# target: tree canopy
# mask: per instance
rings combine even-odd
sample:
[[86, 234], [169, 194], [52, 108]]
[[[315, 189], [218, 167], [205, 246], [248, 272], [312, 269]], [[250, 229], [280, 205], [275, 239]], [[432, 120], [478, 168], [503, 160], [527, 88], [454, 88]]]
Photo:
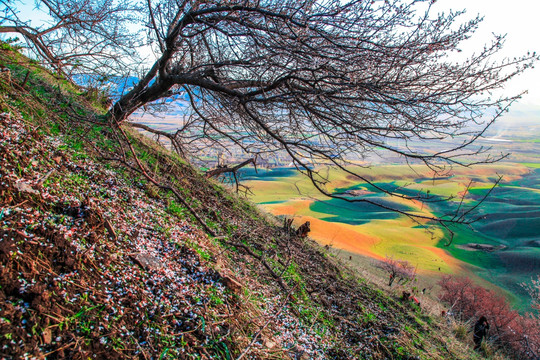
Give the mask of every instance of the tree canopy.
[[[82, 29], [74, 40], [96, 32], [116, 46], [113, 50], [102, 50], [106, 56], [136, 50], [143, 53], [150, 48], [155, 61], [149, 65], [133, 87], [119, 97], [109, 110], [107, 119], [118, 126], [139, 109], [170, 99], [182, 99], [185, 123], [173, 136], [176, 145], [187, 152], [196, 147], [195, 137], [227, 151], [233, 143], [249, 156], [279, 152], [286, 153], [296, 167], [310, 178], [317, 189], [329, 196], [340, 197], [348, 201], [374, 201], [367, 198], [353, 198], [333, 193], [325, 189], [327, 178], [312, 164], [329, 164], [377, 187], [374, 183], [356, 173], [348, 166], [352, 160], [362, 160], [380, 152], [397, 156], [408, 162], [424, 163], [438, 175], [453, 165], [469, 166], [474, 163], [500, 160], [473, 144], [520, 94], [496, 96], [507, 81], [532, 65], [538, 55], [533, 54], [502, 60], [494, 59], [504, 42], [504, 36], [494, 36], [493, 40], [466, 59], [457, 61], [452, 55], [460, 51], [460, 44], [471, 36], [481, 21], [479, 17], [463, 21], [463, 12], [433, 14], [431, 0], [346, 1], [328, 0], [299, 2], [294, 0], [168, 1], [148, 1], [142, 6], [136, 7], [128, 3], [105, 2], [109, 9], [117, 9], [114, 28], [101, 21]], [[24, 26], [17, 31], [27, 38], [41, 55], [54, 63], [58, 56], [49, 57], [41, 49], [41, 42], [53, 54], [64, 51], [66, 46], [50, 44], [35, 30], [29, 37]], [[443, 219], [426, 218], [443, 222], [471, 222], [467, 216], [475, 207], [464, 208], [460, 202], [455, 213]], [[378, 189], [393, 196], [424, 201], [440, 201], [429, 194], [407, 195], [386, 189]], [[55, 0], [64, 9], [82, 9], [81, 4], [95, 4], [90, 0]], [[128, 20], [140, 19], [145, 31], [133, 32], [119, 25]], [[13, 11], [5, 10], [2, 26], [14, 21]], [[57, 17], [68, 34], [74, 26]], [[109, 65], [112, 76], [115, 68], [124, 75], [126, 67]], [[133, 36], [146, 47], [131, 47]], [[144, 64], [138, 61], [132, 64], [134, 69]], [[431, 143], [438, 143], [437, 148], [425, 147]], [[49, 12], [55, 15], [54, 7], [48, 5]]]

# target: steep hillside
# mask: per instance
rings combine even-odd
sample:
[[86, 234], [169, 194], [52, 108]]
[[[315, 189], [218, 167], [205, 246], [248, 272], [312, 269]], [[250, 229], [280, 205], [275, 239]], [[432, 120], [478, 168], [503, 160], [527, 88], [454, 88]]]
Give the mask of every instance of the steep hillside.
[[0, 357], [8, 359], [28, 358], [107, 359], [460, 359], [478, 358], [469, 345], [459, 342], [440, 320], [434, 319], [415, 306], [368, 284], [310, 240], [302, 239], [257, 211], [253, 206], [213, 182], [208, 181], [184, 161], [128, 127], [117, 128], [101, 120], [99, 94], [83, 92], [51, 74], [2, 44], [0, 63], [4, 68], [0, 82], [0, 331]]

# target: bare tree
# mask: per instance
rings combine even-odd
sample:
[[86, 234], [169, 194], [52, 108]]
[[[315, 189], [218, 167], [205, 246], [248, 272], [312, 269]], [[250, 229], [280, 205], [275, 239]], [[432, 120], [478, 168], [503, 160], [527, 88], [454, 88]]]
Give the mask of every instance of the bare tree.
[[531, 358], [536, 359], [540, 358], [540, 275], [536, 275], [536, 278], [532, 278], [530, 283], [522, 283], [521, 285], [527, 292], [531, 298], [531, 305], [532, 311], [526, 314], [524, 319], [525, 323], [524, 329], [526, 330], [526, 334], [522, 339], [522, 345], [527, 355]]
[[531, 308], [538, 312], [539, 323], [540, 321], [540, 275], [536, 275], [536, 278], [531, 278], [531, 283], [524, 283], [520, 284], [527, 292], [531, 298]]
[[[135, 111], [175, 99], [182, 101], [183, 130], [174, 133], [174, 147], [189, 152], [190, 147], [222, 147], [226, 153], [233, 145], [243, 150], [247, 158], [270, 153], [285, 153], [298, 170], [309, 177], [315, 187], [324, 194], [346, 200], [367, 202], [424, 221], [436, 221], [441, 224], [470, 223], [476, 219], [468, 215], [477, 207], [465, 201], [457, 201], [455, 211], [442, 217], [422, 215], [398, 209], [368, 197], [352, 197], [326, 190], [327, 177], [313, 164], [323, 164], [335, 167], [391, 196], [428, 202], [442, 200], [426, 192], [413, 195], [381, 187], [351, 169], [350, 160], [364, 160], [375, 154], [396, 156], [407, 162], [426, 164], [436, 174], [446, 173], [453, 165], [469, 166], [475, 163], [497, 161], [505, 155], [494, 156], [474, 143], [519, 95], [493, 96], [508, 80], [530, 67], [537, 58], [536, 54], [498, 61], [492, 60], [504, 44], [504, 36], [495, 36], [492, 42], [463, 61], [451, 60], [461, 43], [472, 35], [480, 22], [480, 17], [461, 22], [462, 12], [432, 14], [432, 0], [343, 1], [339, 0], [306, 1], [286, 0], [219, 0], [191, 1], [147, 0], [139, 13], [146, 30], [146, 43], [153, 51], [156, 60], [134, 86], [117, 100], [109, 111], [108, 121], [119, 126]], [[435, 150], [424, 145], [437, 143]], [[60, 4], [76, 0], [56, 0]]]
[[[459, 44], [473, 33], [481, 19], [477, 18], [458, 24], [460, 12], [431, 15], [431, 1], [274, 1], [217, 1], [149, 2], [147, 11], [153, 43], [158, 59], [133, 89], [115, 103], [108, 116], [119, 124], [140, 107], [171, 97], [179, 97], [185, 100], [186, 115], [191, 121], [189, 136], [195, 133], [226, 149], [234, 143], [249, 155], [284, 151], [298, 169], [307, 175], [318, 190], [329, 196], [347, 200], [371, 202], [383, 207], [389, 206], [367, 198], [352, 198], [325, 190], [327, 178], [316, 171], [312, 164], [331, 164], [393, 196], [424, 201], [439, 201], [438, 197], [423, 193], [413, 196], [381, 188], [347, 167], [350, 159], [364, 159], [382, 150], [411, 162], [423, 163], [439, 174], [456, 164], [469, 166], [475, 162], [493, 162], [505, 155], [477, 157], [487, 149], [470, 147], [518, 96], [491, 98], [491, 93], [502, 88], [505, 82], [531, 65], [537, 57], [533, 54], [498, 62], [491, 61], [503, 44], [503, 37], [495, 37], [491, 43], [463, 62], [454, 62], [447, 55], [459, 51]], [[448, 223], [470, 223], [469, 208], [460, 207], [458, 212], [444, 218], [421, 216], [397, 210], [407, 215]], [[431, 151], [416, 144], [456, 138], [458, 142], [447, 142], [445, 148]], [[462, 159], [476, 156], [466, 164]]]
[[39, 15], [34, 16], [34, 24], [30, 21], [28, 13], [22, 15], [18, 8], [20, 1], [0, 0], [0, 33], [12, 33], [21, 35], [35, 54], [43, 60], [57, 72], [69, 78], [76, 74], [90, 75], [94, 78], [109, 75], [126, 75], [126, 62], [129, 58], [130, 67], [134, 64], [133, 58], [139, 58], [137, 50], [139, 46], [137, 31], [129, 31], [128, 26], [139, 9], [125, 0], [118, 1], [104, 0], [36, 0], [34, 12]]
[[414, 280], [416, 277], [416, 268], [407, 261], [405, 260], [397, 260], [392, 257], [388, 256], [376, 265], [384, 271], [384, 272], [388, 274], [389, 278], [388, 286], [392, 286], [394, 282], [398, 283], [403, 285], [409, 282]]

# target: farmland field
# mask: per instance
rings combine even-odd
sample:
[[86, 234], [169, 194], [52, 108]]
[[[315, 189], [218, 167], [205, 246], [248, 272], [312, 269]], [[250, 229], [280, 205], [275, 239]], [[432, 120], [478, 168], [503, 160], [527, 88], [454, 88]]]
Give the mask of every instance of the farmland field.
[[[512, 153], [503, 162], [472, 167], [456, 167], [450, 175], [434, 177], [425, 167], [403, 165], [398, 157], [384, 156], [374, 160], [371, 167], [352, 168], [380, 187], [406, 194], [428, 194], [442, 197], [455, 196], [460, 197], [472, 180], [464, 206], [472, 206], [473, 202], [482, 198], [498, 177], [502, 176], [501, 183], [476, 211], [481, 220], [469, 226], [456, 226], [451, 229], [456, 234], [449, 245], [449, 232], [433, 223], [418, 224], [399, 214], [362, 202], [350, 203], [340, 200], [326, 198], [315, 190], [309, 180], [292, 168], [282, 167], [255, 170], [251, 168], [241, 169], [242, 182], [250, 187], [254, 194], [251, 199], [273, 215], [294, 217], [296, 224], [311, 221], [311, 236], [321, 244], [378, 260], [388, 255], [407, 260], [418, 267], [420, 274], [434, 279], [445, 273], [468, 275], [503, 289], [516, 306], [525, 307], [523, 289], [518, 285], [540, 271], [540, 141], [540, 122], [535, 119], [514, 118], [503, 121], [477, 141], [483, 147], [492, 147], [494, 153]], [[424, 205], [386, 196], [376, 189], [341, 171], [328, 171], [330, 181], [326, 187], [328, 191], [346, 193], [352, 197], [370, 199], [399, 209], [426, 215], [442, 216], [448, 212], [449, 204], [441, 202]], [[140, 118], [139, 122], [156, 126], [166, 132], [178, 128], [178, 116], [172, 114], [159, 118]], [[442, 140], [439, 144], [426, 144], [424, 152], [437, 151], [433, 146], [442, 148], [449, 145]], [[216, 158], [210, 151], [205, 157]], [[233, 155], [240, 155], [240, 151], [233, 151]], [[238, 156], [236, 164], [243, 158]]]
[[[422, 168], [399, 165], [380, 166], [359, 170], [379, 187], [410, 195], [420, 192], [442, 197], [461, 194], [472, 179], [465, 206], [471, 206], [485, 195], [498, 175], [504, 177], [500, 184], [482, 204], [476, 213], [481, 219], [470, 226], [460, 225], [451, 228], [455, 234], [449, 246], [450, 235], [448, 231], [429, 223], [417, 223], [402, 215], [364, 202], [348, 202], [343, 200], [326, 198], [314, 190], [308, 180], [292, 169], [284, 168], [261, 170], [245, 169], [242, 175], [246, 185], [251, 186], [254, 193], [252, 200], [274, 214], [294, 217], [297, 224], [310, 220], [312, 231], [311, 236], [321, 243], [351, 252], [379, 259], [388, 255], [407, 260], [419, 268], [420, 273], [430, 276], [446, 273], [466, 274], [480, 277], [514, 295], [513, 301], [519, 306], [523, 306], [523, 293], [519, 283], [529, 280], [532, 274], [540, 272], [540, 169], [529, 164], [503, 163], [460, 169], [453, 172], [452, 176], [432, 178]], [[428, 206], [389, 197], [372, 186], [358, 181], [343, 172], [333, 172], [327, 188], [335, 193], [345, 193], [350, 198], [374, 200], [397, 209], [426, 215], [433, 214], [441, 217], [449, 211], [452, 202], [434, 202]]]

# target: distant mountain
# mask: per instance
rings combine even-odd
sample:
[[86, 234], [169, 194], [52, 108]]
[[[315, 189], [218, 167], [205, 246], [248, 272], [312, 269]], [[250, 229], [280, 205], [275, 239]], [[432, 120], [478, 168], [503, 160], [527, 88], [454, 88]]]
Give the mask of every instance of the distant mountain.
[[77, 75], [73, 77], [73, 81], [77, 84], [84, 87], [93, 86], [101, 88], [106, 89], [113, 98], [117, 98], [131, 89], [134, 85], [138, 83], [139, 79], [140, 78], [132, 76], [126, 77], [116, 77], [104, 78], [101, 76], [84, 74], [82, 75]]

